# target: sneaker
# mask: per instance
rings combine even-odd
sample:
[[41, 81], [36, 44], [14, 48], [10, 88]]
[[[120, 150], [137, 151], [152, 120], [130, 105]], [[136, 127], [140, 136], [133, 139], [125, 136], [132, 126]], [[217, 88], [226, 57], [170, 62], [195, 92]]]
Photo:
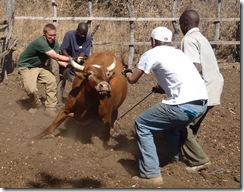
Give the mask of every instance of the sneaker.
[[57, 115], [57, 113], [56, 108], [46, 108], [44, 112], [44, 114], [50, 117], [56, 117]]
[[163, 178], [161, 176], [152, 178], [144, 178], [136, 176], [133, 176], [132, 179], [136, 181], [141, 181], [149, 184], [158, 185], [162, 185], [163, 183]]
[[185, 167], [187, 171], [192, 173], [196, 173], [202, 170], [207, 168], [207, 165], [208, 167], [211, 163], [212, 162], [209, 162], [205, 163], [201, 165], [189, 167]]

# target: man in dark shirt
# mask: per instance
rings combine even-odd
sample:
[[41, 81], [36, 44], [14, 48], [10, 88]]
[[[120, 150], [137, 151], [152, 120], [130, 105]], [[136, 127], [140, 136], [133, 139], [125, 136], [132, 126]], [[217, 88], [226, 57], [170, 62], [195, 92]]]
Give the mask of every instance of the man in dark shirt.
[[[88, 24], [84, 22], [80, 22], [78, 25], [76, 30], [71, 30], [67, 32], [66, 33], [64, 37], [63, 41], [60, 47], [60, 50], [61, 54], [72, 57], [73, 58], [77, 61], [77, 57], [85, 58], [89, 57], [91, 54], [92, 43], [92, 39], [91, 35], [88, 34]], [[63, 93], [65, 86], [67, 78], [65, 74], [63, 73], [68, 71], [68, 75], [70, 80], [73, 81], [75, 73], [74, 74], [74, 69], [72, 68], [69, 70], [61, 66], [59, 68], [60, 79], [58, 84], [57, 91], [58, 106], [63, 106], [62, 97], [63, 97]], [[80, 64], [83, 64], [84, 59], [83, 61], [81, 58]]]

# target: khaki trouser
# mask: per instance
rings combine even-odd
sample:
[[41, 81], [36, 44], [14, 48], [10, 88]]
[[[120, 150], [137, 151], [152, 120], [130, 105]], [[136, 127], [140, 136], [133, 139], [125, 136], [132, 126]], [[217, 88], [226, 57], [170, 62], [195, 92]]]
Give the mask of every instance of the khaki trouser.
[[181, 143], [182, 141], [181, 148], [184, 157], [186, 158], [184, 160], [191, 166], [197, 166], [205, 163], [209, 161], [209, 157], [206, 154], [202, 148], [196, 140], [196, 135], [202, 122], [206, 115], [213, 106], [208, 106], [206, 113], [196, 119], [192, 122], [185, 128], [182, 130], [181, 131]]
[[181, 147], [184, 159], [189, 166], [196, 166], [201, 165], [205, 163], [209, 162], [209, 158], [203, 150], [202, 148], [196, 140], [195, 136], [191, 128], [187, 127], [186, 130], [185, 135], [186, 137], [184, 143]]
[[23, 81], [24, 88], [31, 100], [32, 104], [37, 105], [38, 105], [39, 100], [38, 95], [37, 81], [45, 86], [46, 94], [46, 99], [45, 104], [46, 108], [52, 108], [56, 107], [57, 103], [56, 93], [57, 89], [56, 76], [49, 71], [43, 68], [35, 67], [36, 68], [19, 67], [19, 71]]

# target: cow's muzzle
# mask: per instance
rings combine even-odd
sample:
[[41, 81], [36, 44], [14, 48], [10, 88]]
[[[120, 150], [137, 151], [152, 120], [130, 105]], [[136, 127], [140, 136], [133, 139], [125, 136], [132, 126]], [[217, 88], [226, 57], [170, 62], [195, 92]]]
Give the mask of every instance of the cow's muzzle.
[[104, 95], [106, 95], [110, 93], [111, 91], [111, 87], [109, 83], [105, 81], [98, 83], [97, 87], [96, 85], [95, 88], [99, 94]]

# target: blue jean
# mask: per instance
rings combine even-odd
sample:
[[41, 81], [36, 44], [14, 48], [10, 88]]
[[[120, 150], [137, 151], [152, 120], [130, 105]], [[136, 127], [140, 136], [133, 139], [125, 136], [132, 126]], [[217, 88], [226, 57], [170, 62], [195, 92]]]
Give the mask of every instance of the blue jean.
[[137, 142], [139, 149], [140, 154], [139, 159], [139, 164], [140, 176], [146, 178], [151, 178], [161, 176], [159, 164], [159, 159], [157, 155], [156, 147], [154, 142], [153, 133], [155, 131], [162, 131], [167, 129], [171, 129], [182, 128], [206, 111], [207, 105], [179, 104], [181, 105], [170, 105], [160, 102], [151, 107], [141, 114], [135, 119], [135, 129], [137, 137]]

